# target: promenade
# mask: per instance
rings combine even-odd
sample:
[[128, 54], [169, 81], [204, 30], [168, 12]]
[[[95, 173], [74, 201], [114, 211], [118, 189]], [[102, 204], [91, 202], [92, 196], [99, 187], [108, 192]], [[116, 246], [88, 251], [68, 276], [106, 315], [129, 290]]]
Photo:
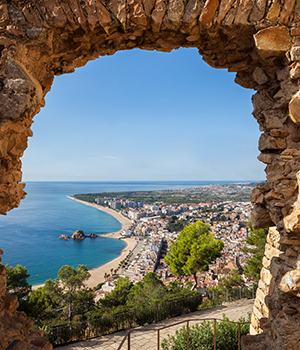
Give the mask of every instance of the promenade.
[[[192, 325], [196, 323], [197, 319], [201, 318], [217, 318], [222, 319], [224, 314], [232, 321], [238, 321], [242, 316], [248, 321], [248, 313], [252, 313], [252, 311], [254, 300], [243, 300], [231, 303], [225, 306], [219, 306], [183, 315], [149, 325], [136, 328], [131, 333], [131, 350], [153, 350], [157, 349], [157, 329], [166, 326], [189, 319], [196, 320], [189, 323]], [[122, 341], [123, 338], [126, 333], [124, 330], [113, 334], [84, 341], [57, 348], [55, 349], [64, 350], [116, 350]], [[160, 331], [160, 342], [169, 335], [174, 335], [177, 329], [179, 329], [185, 324], [182, 324]], [[127, 350], [127, 342], [126, 340], [121, 350]]]

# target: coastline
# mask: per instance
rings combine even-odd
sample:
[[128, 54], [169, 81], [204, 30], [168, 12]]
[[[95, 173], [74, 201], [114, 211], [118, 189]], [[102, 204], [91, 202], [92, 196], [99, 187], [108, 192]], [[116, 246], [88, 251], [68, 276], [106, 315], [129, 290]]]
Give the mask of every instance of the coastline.
[[104, 234], [98, 236], [115, 238], [120, 238], [120, 233], [124, 230], [126, 230], [130, 228], [133, 222], [129, 219], [120, 214], [113, 209], [104, 207], [95, 203], [85, 202], [87, 201], [80, 200], [72, 196], [67, 196], [67, 198], [71, 199], [78, 202], [92, 207], [107, 213], [108, 214], [112, 216], [120, 222], [122, 226], [121, 230], [120, 230], [116, 232]]
[[[116, 269], [121, 261], [127, 256], [129, 252], [133, 250], [136, 245], [135, 238], [130, 237], [122, 239], [126, 244], [125, 248], [122, 250], [120, 255], [116, 258], [103, 265], [92, 269], [88, 271], [91, 275], [85, 284], [90, 288], [94, 288], [97, 284], [105, 282], [104, 275], [106, 273], [110, 274], [111, 269]], [[120, 234], [122, 231], [130, 228], [132, 224], [131, 220], [124, 217], [112, 209], [103, 207], [99, 205], [79, 200], [69, 195], [68, 198], [103, 211], [117, 219], [122, 225], [122, 229], [116, 232], [100, 235], [99, 236], [103, 237], [107, 237], [116, 239], [120, 239]], [[44, 284], [31, 286], [33, 290], [43, 286]]]

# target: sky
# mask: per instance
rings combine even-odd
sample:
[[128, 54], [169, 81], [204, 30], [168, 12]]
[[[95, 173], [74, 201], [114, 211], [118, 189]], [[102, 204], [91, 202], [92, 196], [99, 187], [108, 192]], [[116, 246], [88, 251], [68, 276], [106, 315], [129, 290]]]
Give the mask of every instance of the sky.
[[255, 91], [245, 89], [234, 83], [235, 74], [212, 68], [204, 62], [196, 49], [189, 48], [176, 50], [170, 53], [136, 50], [118, 52], [112, 56], [101, 57], [72, 73], [56, 77], [51, 90], [46, 97], [46, 105], [35, 118], [32, 128], [34, 135], [29, 141], [29, 146], [22, 159], [23, 181], [210, 181], [228, 180], [233, 181], [265, 180], [264, 165], [257, 160], [259, 152], [257, 148], [260, 134], [257, 122], [252, 115], [251, 97]]

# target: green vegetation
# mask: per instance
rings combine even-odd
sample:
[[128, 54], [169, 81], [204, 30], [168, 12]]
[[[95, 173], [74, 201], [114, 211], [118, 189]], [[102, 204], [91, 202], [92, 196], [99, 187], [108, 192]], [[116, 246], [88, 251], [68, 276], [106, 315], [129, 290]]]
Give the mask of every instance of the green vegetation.
[[[214, 350], [214, 329], [212, 321], [204, 321], [189, 328], [189, 350]], [[238, 350], [238, 324], [231, 322], [223, 314], [223, 320], [220, 322], [216, 322], [216, 338], [217, 350]], [[187, 350], [187, 329], [185, 326], [178, 331], [176, 331], [176, 336], [172, 336], [168, 335], [168, 338], [163, 341], [161, 345], [163, 350]], [[238, 322], [243, 323], [240, 327], [240, 332], [241, 336], [249, 333], [249, 324], [245, 324], [245, 319], [241, 318]]]
[[179, 220], [178, 221], [177, 216], [172, 216], [169, 220], [168, 225], [167, 223], [167, 228], [169, 232], [177, 232], [182, 231], [184, 227], [188, 224], [188, 222], [183, 220]]
[[31, 292], [32, 286], [28, 283], [28, 279], [30, 276], [27, 271], [26, 267], [21, 266], [23, 265], [18, 265], [15, 267], [10, 266], [6, 264], [7, 290], [12, 294], [17, 296], [19, 300], [19, 305], [20, 303], [19, 310], [22, 311], [26, 311], [26, 300]]
[[119, 278], [113, 291], [105, 296], [105, 298], [99, 301], [99, 314], [106, 316], [119, 313], [157, 305], [169, 301], [188, 297], [200, 294], [196, 291], [192, 291], [182, 287], [181, 284], [171, 283], [167, 288], [159, 278], [156, 273], [150, 272], [144, 276], [143, 280], [134, 285], [128, 278]]
[[[27, 280], [29, 276], [26, 268], [20, 265], [14, 268], [7, 265], [7, 285], [9, 293], [16, 294], [19, 298], [20, 306], [19, 310], [25, 311], [30, 319], [35, 320], [35, 325], [39, 327], [51, 327], [99, 318], [125, 312], [147, 307], [154, 308], [166, 302], [194, 296], [202, 297], [200, 293], [184, 288], [180, 284], [171, 283], [167, 288], [155, 273], [148, 273], [143, 279], [134, 286], [127, 278], [119, 278], [113, 291], [100, 300], [98, 304], [93, 301], [95, 294], [85, 286], [85, 282], [90, 275], [85, 265], [80, 265], [76, 268], [65, 265], [59, 270], [57, 278], [47, 280], [44, 286], [33, 291]], [[196, 306], [197, 307], [201, 302], [201, 298]]]
[[207, 271], [209, 264], [213, 262], [216, 258], [221, 256], [221, 251], [224, 246], [223, 242], [215, 239], [213, 234], [210, 233], [211, 231], [210, 225], [205, 225], [202, 221], [197, 221], [196, 223], [185, 227], [178, 236], [177, 240], [171, 242], [170, 251], [165, 258], [165, 262], [170, 266], [174, 274], [179, 276], [186, 275], [193, 275], [196, 285], [197, 283], [197, 272], [202, 272]]
[[9, 292], [18, 296], [20, 305], [19, 310], [25, 311], [30, 318], [35, 320], [36, 325], [41, 327], [47, 325], [57, 325], [69, 323], [73, 320], [76, 321], [87, 319], [86, 314], [95, 308], [93, 299], [95, 295], [86, 288], [85, 283], [90, 275], [85, 265], [80, 265], [76, 268], [65, 265], [58, 271], [58, 276], [54, 281], [50, 279], [46, 281], [45, 286], [32, 291], [31, 285], [27, 281], [29, 275], [26, 268], [20, 265], [13, 267], [6, 265], [7, 273], [7, 288]]
[[147, 191], [138, 191], [116, 192], [106, 192], [98, 193], [78, 194], [74, 195], [75, 198], [94, 203], [96, 197], [120, 198], [127, 200], [133, 200], [136, 202], [146, 202], [150, 204], [153, 204], [157, 202], [163, 202], [167, 204], [176, 204], [208, 202], [215, 202], [232, 201], [241, 202], [250, 201], [250, 194], [257, 183], [242, 184], [244, 185], [238, 184], [218, 185], [216, 186], [212, 185], [203, 187], [199, 187], [183, 189]]
[[262, 268], [262, 260], [264, 256], [265, 245], [267, 242], [266, 237], [267, 239], [268, 229], [259, 229], [257, 230], [253, 229], [250, 222], [247, 222], [251, 232], [249, 237], [246, 239], [246, 243], [248, 243], [252, 247], [244, 246], [243, 251], [251, 253], [253, 255], [247, 261], [247, 265], [245, 268], [244, 273], [248, 278], [253, 279], [257, 284], [260, 278], [260, 272]]

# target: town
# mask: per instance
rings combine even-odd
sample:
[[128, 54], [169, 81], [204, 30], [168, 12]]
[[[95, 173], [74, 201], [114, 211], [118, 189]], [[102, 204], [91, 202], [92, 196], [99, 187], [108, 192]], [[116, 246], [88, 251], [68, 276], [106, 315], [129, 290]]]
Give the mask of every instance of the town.
[[[246, 239], [251, 231], [247, 225], [249, 220], [252, 207], [250, 200], [241, 202], [239, 201], [227, 200], [219, 202], [202, 202], [198, 203], [168, 204], [161, 201], [149, 204], [145, 201], [136, 202], [129, 198], [104, 196], [94, 198], [97, 204], [109, 207], [117, 211], [122, 215], [132, 220], [132, 227], [127, 230], [123, 230], [121, 234], [123, 238], [134, 237], [136, 241], [136, 246], [133, 253], [120, 265], [115, 274], [122, 277], [128, 277], [134, 284], [141, 280], [149, 272], [156, 272], [165, 285], [177, 281], [186, 286], [192, 286], [194, 281], [192, 276], [175, 276], [165, 262], [164, 258], [172, 241], [176, 241], [177, 237], [184, 226], [200, 220], [211, 226], [211, 231], [215, 236], [215, 238], [224, 242], [222, 256], [209, 266], [209, 270], [198, 274], [198, 281], [197, 290], [203, 292], [211, 286], [217, 286], [219, 278], [225, 277], [233, 270], [238, 270], [242, 275], [246, 286], [250, 287], [254, 283], [243, 274], [243, 269], [250, 254], [243, 251], [242, 247], [246, 245]], [[97, 291], [98, 297], [103, 298], [115, 287], [113, 273], [101, 288]], [[209, 185], [201, 190], [213, 194], [228, 193], [228, 186], [224, 185]], [[241, 193], [249, 192], [249, 184], [235, 186], [236, 194], [240, 197]], [[232, 195], [232, 189], [229, 194]]]

